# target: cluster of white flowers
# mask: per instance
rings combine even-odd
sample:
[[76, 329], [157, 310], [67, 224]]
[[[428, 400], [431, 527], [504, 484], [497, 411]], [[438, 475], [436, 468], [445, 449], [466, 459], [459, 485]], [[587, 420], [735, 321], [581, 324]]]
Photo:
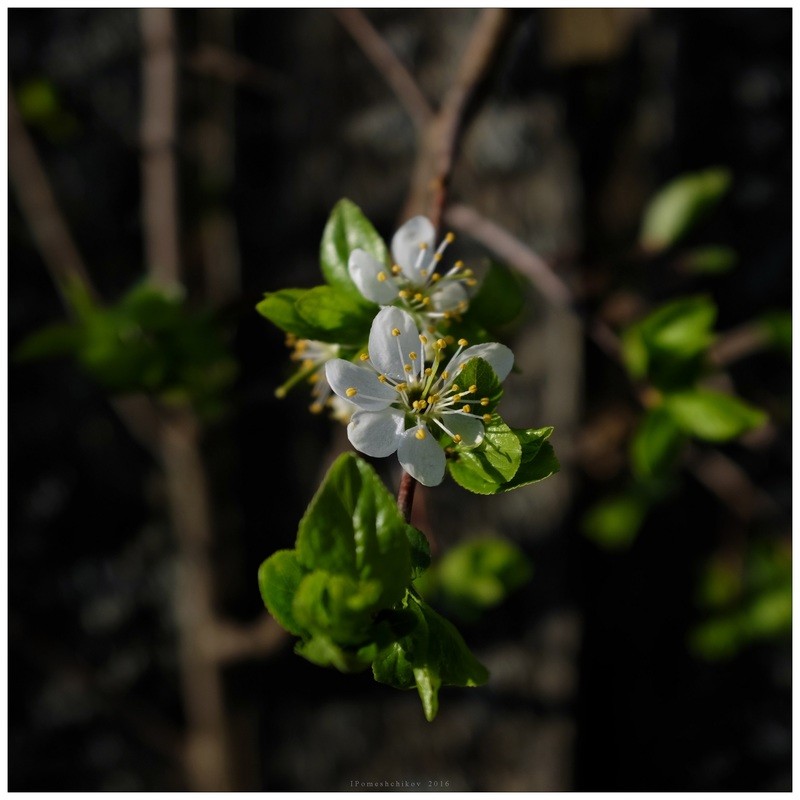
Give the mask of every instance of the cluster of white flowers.
[[484, 425], [492, 416], [480, 410], [490, 404], [490, 398], [477, 395], [477, 385], [463, 386], [457, 383], [459, 375], [469, 360], [479, 357], [487, 361], [501, 381], [505, 378], [513, 366], [513, 353], [500, 343], [484, 343], [469, 347], [462, 338], [455, 354], [443, 366], [441, 355], [447, 344], [442, 338], [433, 343], [434, 357], [429, 367], [423, 353], [429, 337], [419, 331], [413, 318], [404, 310], [390, 306], [381, 309], [372, 323], [367, 354], [361, 355], [363, 366], [341, 359], [332, 359], [326, 365], [326, 375], [333, 392], [357, 406], [348, 425], [348, 438], [356, 449], [369, 456], [384, 457], [396, 452], [403, 468], [422, 484], [432, 486], [441, 483], [444, 477], [446, 456], [436, 437], [439, 428], [454, 442], [468, 447], [480, 445], [484, 437]]
[[447, 246], [455, 239], [449, 232], [435, 251], [435, 227], [429, 219], [419, 215], [408, 221], [395, 233], [391, 245], [393, 264], [390, 269], [359, 248], [350, 253], [347, 270], [363, 297], [383, 307], [372, 322], [367, 353], [360, 354], [361, 365], [340, 358], [340, 345], [301, 339], [292, 341], [293, 359], [301, 362], [301, 375], [313, 383], [311, 410], [318, 413], [327, 405], [334, 417], [348, 423], [348, 437], [352, 445], [367, 456], [382, 457], [396, 453], [403, 468], [423, 485], [433, 486], [442, 482], [447, 458], [439, 440], [441, 430], [455, 444], [469, 448], [481, 444], [490, 414], [480, 410], [489, 405], [489, 398], [476, 396], [477, 386], [461, 386], [456, 380], [468, 360], [479, 357], [487, 361], [502, 382], [513, 366], [513, 353], [500, 343], [485, 343], [471, 346], [462, 338], [454, 355], [443, 364], [443, 352], [454, 339], [446, 332], [449, 321], [468, 310], [470, 291], [477, 281], [460, 260], [446, 272], [437, 271]]

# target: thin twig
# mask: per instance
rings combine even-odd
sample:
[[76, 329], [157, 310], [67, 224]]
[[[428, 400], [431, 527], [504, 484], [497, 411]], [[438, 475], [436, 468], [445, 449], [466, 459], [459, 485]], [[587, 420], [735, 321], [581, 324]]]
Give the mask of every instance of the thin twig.
[[433, 116], [433, 112], [426, 98], [410, 73], [391, 48], [362, 11], [358, 9], [334, 9], [333, 13], [360, 47], [394, 92], [408, 114], [417, 130], [422, 131]]
[[[213, 562], [209, 554], [213, 537], [210, 489], [200, 449], [200, 428], [191, 409], [162, 415], [159, 439], [171, 524], [178, 543], [178, 571], [174, 599], [179, 628], [180, 681], [187, 724], [186, 769], [190, 789], [197, 791], [232, 791], [234, 782], [228, 749], [224, 689], [220, 665], [203, 647], [208, 632], [216, 629], [213, 589]], [[155, 285], [180, 286], [176, 177], [173, 150], [176, 133], [177, 77], [173, 12], [170, 8], [141, 8], [139, 17], [144, 48], [142, 68], [142, 214], [148, 274]]]
[[270, 70], [241, 55], [220, 46], [204, 43], [185, 59], [185, 63], [188, 69], [200, 75], [211, 77], [235, 85], [245, 86], [268, 96], [286, 93], [291, 89], [291, 82], [279, 73]]

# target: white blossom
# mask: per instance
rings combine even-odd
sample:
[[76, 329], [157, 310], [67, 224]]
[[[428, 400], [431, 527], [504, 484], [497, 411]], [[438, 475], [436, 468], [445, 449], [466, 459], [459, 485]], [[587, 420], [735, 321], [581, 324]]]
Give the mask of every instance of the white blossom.
[[437, 334], [442, 324], [467, 310], [469, 303], [469, 288], [477, 284], [472, 271], [464, 268], [463, 262], [457, 261], [451, 269], [445, 272], [437, 271], [446, 248], [455, 238], [454, 234], [448, 233], [434, 252], [435, 228], [430, 220], [423, 216], [416, 216], [402, 225], [392, 238], [391, 249], [394, 263], [388, 268], [362, 249], [355, 249], [349, 256], [348, 272], [364, 298], [383, 306], [396, 305], [411, 313], [420, 328], [428, 333]]
[[[483, 441], [486, 423], [492, 416], [488, 413], [476, 413], [490, 404], [490, 398], [477, 395], [478, 386], [460, 386], [457, 382], [459, 374], [468, 361], [478, 356], [488, 362], [501, 382], [508, 374], [513, 364], [513, 353], [500, 343], [485, 343], [473, 346], [460, 339], [455, 354], [443, 365], [442, 356], [447, 344], [443, 338], [430, 342], [407, 311], [389, 305], [377, 314], [371, 326], [368, 349], [361, 357], [361, 365], [338, 358], [330, 359], [325, 366], [328, 382], [336, 395], [357, 407], [348, 425], [348, 438], [356, 449], [369, 456], [384, 457], [396, 453], [403, 468], [423, 485], [432, 486], [441, 483], [444, 477], [446, 456], [436, 437], [439, 431], [446, 433], [455, 444], [473, 448]], [[426, 366], [426, 345], [431, 345], [433, 355], [430, 366]]]

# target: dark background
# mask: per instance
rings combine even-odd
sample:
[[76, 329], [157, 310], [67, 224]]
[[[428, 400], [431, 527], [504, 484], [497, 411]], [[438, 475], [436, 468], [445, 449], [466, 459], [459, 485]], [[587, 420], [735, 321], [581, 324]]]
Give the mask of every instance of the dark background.
[[[239, 790], [348, 790], [351, 780], [449, 780], [451, 790], [714, 791], [791, 789], [791, 649], [788, 637], [751, 644], [726, 661], [703, 661], [686, 648], [687, 635], [698, 618], [694, 592], [701, 565], [732, 527], [728, 511], [690, 476], [648, 522], [630, 549], [609, 553], [580, 533], [581, 515], [614, 483], [564, 456], [565, 491], [544, 503], [541, 516], [513, 517], [488, 498], [481, 517], [518, 542], [534, 561], [535, 579], [508, 603], [462, 631], [497, 679], [481, 690], [444, 690], [439, 719], [425, 724], [415, 696], [309, 665], [284, 645], [276, 653], [227, 667], [225, 685]], [[514, 33], [494, 73], [454, 175], [453, 197], [480, 207], [553, 260], [583, 289], [589, 309], [623, 285], [656, 303], [686, 288], [657, 268], [634, 272], [616, 258], [636, 234], [643, 203], [656, 188], [678, 173], [723, 164], [734, 174], [733, 190], [701, 234], [738, 250], [737, 270], [690, 286], [714, 295], [723, 331], [766, 311], [789, 308], [791, 287], [791, 10], [777, 9], [534, 10], [515, 12]], [[288, 372], [283, 336], [252, 310], [264, 291], [319, 283], [317, 245], [330, 208], [343, 195], [353, 198], [388, 239], [403, 207], [414, 149], [413, 130], [390, 92], [337, 21], [325, 10], [177, 10], [180, 75], [179, 141], [181, 245], [190, 302], [206, 303], [202, 241], [211, 218], [233, 230], [239, 288], [219, 309], [239, 370], [228, 413], [203, 438], [215, 511], [215, 577], [220, 609], [242, 623], [264, 615], [255, 576], [262, 559], [293, 541], [297, 523], [318, 482], [320, 463], [337, 443], [331, 423], [272, 393]], [[102, 390], [68, 360], [19, 365], [12, 360], [9, 373], [9, 787], [12, 791], [175, 790], [187, 787], [178, 756], [184, 721], [171, 599], [176, 557], [159, 471], [114, 415]], [[68, 223], [101, 296], [112, 301], [144, 273], [138, 140], [141, 50], [136, 10], [9, 10], [9, 70], [12, 91], [45, 80], [58, 98], [57, 113], [26, 121]], [[778, 510], [746, 531], [788, 537], [791, 506], [790, 372], [787, 357], [767, 352], [734, 365], [731, 374], [739, 394], [776, 412], [777, 436], [766, 450], [728, 449]], [[432, 98], [439, 98], [475, 11], [393, 9], [368, 13]], [[11, 349], [64, 312], [12, 191], [9, 212], [9, 333]], [[581, 401], [574, 436], [612, 404], [627, 401], [624, 375], [588, 340], [578, 342], [579, 372], [568, 378]], [[202, 69], [191, 58], [210, 42], [259, 68], [230, 80]], [[431, 512], [445, 546], [459, 535], [445, 520], [455, 503], [485, 503], [443, 488], [443, 511]], [[533, 325], [549, 325], [532, 291]], [[211, 134], [223, 143], [203, 156]], [[544, 372], [541, 393], [554, 380]]]

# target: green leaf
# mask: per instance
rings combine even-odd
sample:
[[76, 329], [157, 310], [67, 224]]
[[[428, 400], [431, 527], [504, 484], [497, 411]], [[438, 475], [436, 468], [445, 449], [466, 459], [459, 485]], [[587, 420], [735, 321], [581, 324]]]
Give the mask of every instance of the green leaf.
[[631, 463], [634, 474], [643, 479], [662, 475], [673, 466], [685, 442], [685, 437], [666, 408], [660, 406], [646, 411], [631, 441]]
[[758, 318], [757, 323], [766, 336], [769, 344], [783, 351], [788, 354], [791, 354], [792, 348], [792, 317], [791, 313], [782, 311], [773, 311], [765, 314]]
[[768, 416], [762, 411], [733, 396], [706, 389], [696, 389], [667, 395], [664, 400], [664, 407], [669, 413], [679, 428], [688, 434], [707, 441], [722, 442], [732, 439], [765, 423]]
[[646, 497], [636, 491], [628, 491], [602, 501], [589, 510], [583, 519], [582, 526], [585, 534], [599, 544], [610, 549], [621, 549], [629, 546], [635, 538], [649, 509], [649, 503]]
[[541, 481], [557, 473], [560, 469], [560, 464], [550, 443], [543, 443], [534, 457], [522, 462], [519, 468], [512, 479], [498, 487], [497, 492], [506, 492]]
[[521, 441], [496, 413], [485, 427], [485, 438], [480, 446], [471, 450], [456, 450], [454, 457], [448, 460], [447, 464], [451, 475], [458, 484], [469, 491], [479, 494], [494, 494], [504, 484], [514, 477], [521, 463], [522, 450]]
[[731, 182], [730, 172], [723, 168], [710, 168], [703, 171], [681, 175], [664, 186], [651, 200], [645, 210], [639, 239], [642, 247], [651, 252], [658, 252], [677, 243], [714, 208], [728, 190]]
[[304, 289], [285, 289], [265, 294], [264, 299], [257, 304], [256, 311], [285, 332], [293, 334], [301, 338], [315, 340], [319, 339], [320, 330], [302, 316], [297, 308], [297, 302], [310, 290]]
[[404, 606], [416, 616], [417, 623], [411, 632], [383, 651], [373, 662], [373, 674], [376, 681], [402, 689], [417, 688], [427, 721], [432, 721], [438, 712], [438, 693], [441, 686], [453, 686], [470, 687], [482, 685], [488, 680], [488, 671], [471, 653], [456, 628], [432, 609], [420, 598], [407, 593]]
[[738, 261], [737, 252], [732, 248], [720, 245], [710, 245], [691, 250], [680, 259], [680, 267], [687, 272], [700, 275], [714, 275], [727, 273], [735, 267]]
[[296, 544], [299, 561], [308, 569], [320, 569], [367, 581], [378, 580], [382, 586], [382, 592], [376, 605], [379, 609], [389, 607], [401, 598], [411, 576], [411, 559], [405, 521], [397, 508], [395, 500], [369, 465], [352, 453], [344, 453], [334, 462], [300, 522]]
[[64, 323], [58, 323], [46, 327], [30, 335], [14, 350], [14, 358], [20, 361], [29, 361], [75, 354], [82, 347], [83, 339], [81, 330], [72, 324]]
[[466, 541], [449, 550], [438, 564], [439, 589], [444, 603], [462, 617], [473, 618], [486, 609], [494, 607], [503, 602], [509, 594], [529, 582], [532, 572], [530, 561], [519, 547], [507, 540], [494, 537], [485, 537]]
[[261, 564], [258, 575], [259, 586], [262, 598], [269, 612], [281, 626], [291, 633], [301, 637], [306, 632], [295, 618], [292, 608], [293, 600], [299, 586], [307, 572], [299, 562], [295, 550], [281, 550], [276, 552]]
[[[474, 405], [473, 413], [491, 413], [501, 399], [503, 391], [502, 386], [491, 366], [484, 359], [476, 357], [466, 362], [457, 374], [456, 383], [462, 395], [467, 392], [469, 387], [474, 385], [476, 389], [465, 400]], [[488, 404], [484, 406], [477, 403], [484, 398], [488, 398]]]
[[524, 295], [525, 284], [519, 273], [502, 264], [491, 263], [489, 270], [484, 278], [478, 291], [470, 302], [470, 313], [482, 324], [491, 329], [495, 329], [511, 322], [520, 314], [524, 305]]
[[361, 672], [369, 666], [374, 657], [374, 649], [370, 644], [362, 649], [349, 649], [341, 646], [325, 635], [317, 635], [307, 640], [299, 641], [295, 646], [295, 652], [302, 657], [320, 667], [332, 667], [344, 673], [352, 673]]
[[406, 524], [405, 529], [406, 535], [409, 545], [412, 571], [410, 579], [415, 580], [421, 576], [429, 568], [431, 561], [431, 557], [430, 546], [426, 537], [422, 532], [412, 525]]
[[349, 257], [353, 250], [362, 249], [383, 264], [388, 266], [389, 256], [387, 248], [383, 240], [358, 206], [348, 199], [342, 199], [334, 206], [323, 233], [320, 250], [321, 271], [328, 284], [349, 296], [359, 305], [373, 305], [365, 300], [351, 279], [348, 270]]
[[357, 346], [367, 342], [370, 326], [378, 307], [373, 304], [358, 303], [351, 295], [330, 286], [318, 286], [307, 291], [295, 302], [295, 308], [299, 314], [316, 332], [315, 338], [321, 341]]

